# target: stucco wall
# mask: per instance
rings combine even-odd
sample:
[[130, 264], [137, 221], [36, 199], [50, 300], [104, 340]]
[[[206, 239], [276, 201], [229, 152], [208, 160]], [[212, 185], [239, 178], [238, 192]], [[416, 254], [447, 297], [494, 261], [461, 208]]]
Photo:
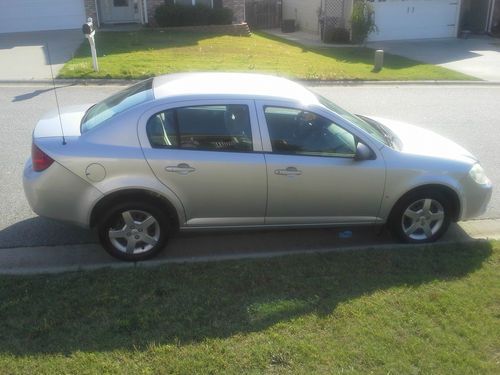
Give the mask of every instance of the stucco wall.
[[300, 30], [306, 31], [314, 33], [319, 33], [318, 15], [318, 11], [321, 5], [321, 0], [283, 0], [283, 19], [295, 19], [297, 25]]

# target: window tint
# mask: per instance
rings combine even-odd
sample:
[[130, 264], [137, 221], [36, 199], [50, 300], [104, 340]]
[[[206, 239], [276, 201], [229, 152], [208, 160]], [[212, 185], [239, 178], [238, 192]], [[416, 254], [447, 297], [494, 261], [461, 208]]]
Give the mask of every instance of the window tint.
[[147, 125], [147, 134], [153, 148], [177, 148], [214, 151], [226, 151], [247, 152], [253, 150], [251, 127], [248, 107], [244, 105], [218, 105], [216, 106], [202, 106], [184, 107], [161, 112], [151, 117]]
[[274, 152], [279, 153], [320, 156], [353, 157], [356, 149], [354, 136], [342, 128], [326, 118], [319, 116], [311, 112], [303, 111], [296, 109], [276, 107], [265, 107], [265, 114], [272, 145]]

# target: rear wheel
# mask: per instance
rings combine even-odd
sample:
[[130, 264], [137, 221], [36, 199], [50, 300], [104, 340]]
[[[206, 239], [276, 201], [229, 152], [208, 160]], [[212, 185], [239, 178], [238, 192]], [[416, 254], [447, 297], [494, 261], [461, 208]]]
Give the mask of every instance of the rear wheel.
[[127, 203], [114, 206], [98, 224], [98, 231], [101, 244], [111, 255], [119, 259], [129, 261], [138, 261], [148, 259], [154, 256], [165, 247], [168, 237], [168, 216], [160, 209], [148, 202], [142, 202], [140, 203]]
[[427, 190], [409, 194], [401, 199], [397, 204], [392, 212], [389, 224], [392, 233], [402, 241], [412, 243], [422, 243], [433, 242], [440, 238], [446, 231], [449, 227], [451, 214], [451, 205], [449, 199], [442, 193], [438, 191]]

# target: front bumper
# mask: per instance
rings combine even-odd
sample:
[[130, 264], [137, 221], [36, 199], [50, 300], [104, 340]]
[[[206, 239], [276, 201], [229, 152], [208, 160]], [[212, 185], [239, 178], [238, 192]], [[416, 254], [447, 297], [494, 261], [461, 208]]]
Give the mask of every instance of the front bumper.
[[484, 185], [480, 185], [475, 182], [469, 177], [463, 182], [464, 190], [464, 202], [461, 215], [460, 220], [466, 220], [474, 218], [480, 216], [485, 213], [491, 198], [493, 189], [491, 183]]
[[41, 172], [33, 172], [31, 160], [30, 158], [25, 165], [23, 176], [23, 184], [25, 195], [31, 208], [38, 215], [62, 221], [70, 222], [83, 227], [89, 227], [90, 210], [94, 204], [103, 194], [90, 184], [61, 165], [55, 162], [48, 168]]

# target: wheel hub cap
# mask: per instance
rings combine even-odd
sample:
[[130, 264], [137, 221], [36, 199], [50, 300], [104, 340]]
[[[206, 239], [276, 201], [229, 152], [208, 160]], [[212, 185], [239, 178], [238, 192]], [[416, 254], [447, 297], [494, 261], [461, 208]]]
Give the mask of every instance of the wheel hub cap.
[[444, 208], [439, 201], [429, 198], [421, 199], [409, 205], [407, 209], [404, 212], [401, 223], [404, 233], [410, 238], [414, 240], [420, 241], [429, 239], [439, 231], [443, 224], [445, 216]]
[[139, 254], [151, 250], [158, 242], [160, 235], [160, 227], [158, 221], [150, 214], [144, 211], [138, 210], [129, 210], [121, 213], [108, 233], [110, 241], [117, 250], [127, 253], [134, 254]]

